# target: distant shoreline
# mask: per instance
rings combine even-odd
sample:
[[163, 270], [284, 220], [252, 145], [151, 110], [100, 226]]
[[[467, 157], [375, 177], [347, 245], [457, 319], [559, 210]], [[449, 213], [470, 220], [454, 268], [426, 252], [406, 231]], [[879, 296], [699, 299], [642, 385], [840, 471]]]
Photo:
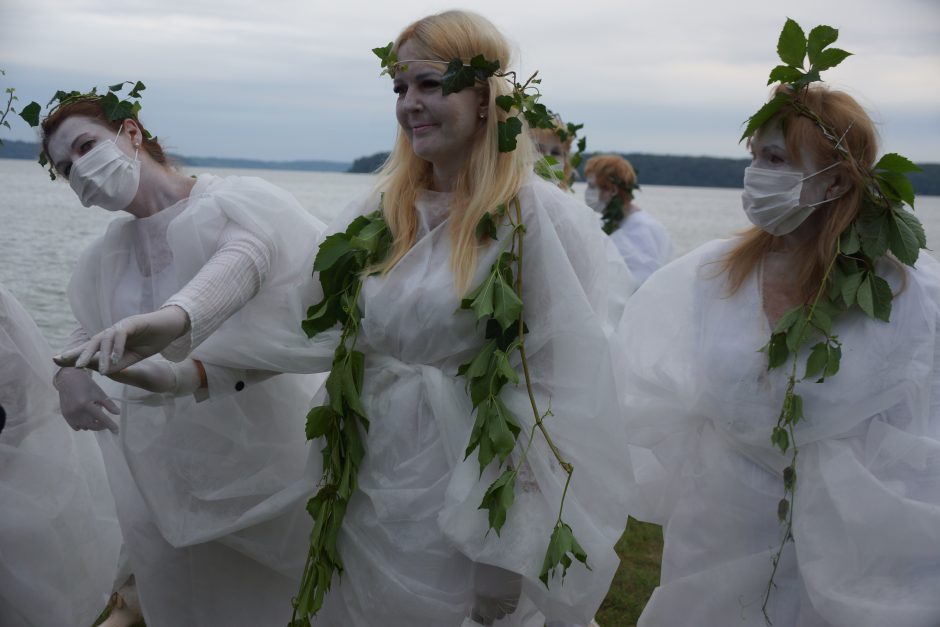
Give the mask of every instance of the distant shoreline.
[[[742, 187], [743, 169], [751, 162], [747, 159], [739, 159], [698, 156], [658, 155], [642, 153], [618, 153], [631, 162], [637, 172], [640, 185], [661, 185], [690, 187], [738, 188]], [[214, 167], [273, 170], [365, 173], [375, 172], [387, 158], [387, 151], [358, 158], [353, 163], [327, 160], [309, 160], [275, 161], [251, 159], [171, 155], [171, 159], [182, 165], [193, 167]], [[915, 172], [910, 175], [915, 191], [919, 195], [940, 196], [940, 164], [921, 163], [922, 172]], [[35, 159], [40, 148], [38, 143], [9, 140], [0, 148], [0, 158], [21, 159]], [[586, 153], [584, 161], [592, 155]]]

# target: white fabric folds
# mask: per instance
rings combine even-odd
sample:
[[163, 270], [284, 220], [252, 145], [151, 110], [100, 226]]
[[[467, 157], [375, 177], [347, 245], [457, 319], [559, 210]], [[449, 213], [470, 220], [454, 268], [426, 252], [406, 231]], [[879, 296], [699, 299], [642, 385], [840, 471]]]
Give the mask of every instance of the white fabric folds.
[[0, 625], [7, 627], [33, 627], [41, 625], [60, 625], [66, 627], [88, 627], [102, 611], [111, 592], [117, 566], [121, 536], [100, 453], [91, 433], [74, 433], [59, 413], [57, 394], [51, 383], [53, 374], [52, 353], [33, 320], [9, 292], [0, 285], [0, 403], [6, 411], [6, 425], [0, 436]]
[[[350, 502], [339, 544], [346, 571], [335, 581], [315, 624], [399, 627], [419, 625], [460, 626], [470, 608], [473, 562], [494, 565], [523, 575], [521, 607], [497, 625], [543, 625], [543, 616], [587, 624], [604, 598], [619, 561], [613, 549], [626, 524], [630, 464], [625, 431], [614, 383], [609, 337], [634, 281], [587, 208], [550, 184], [535, 179], [519, 193], [525, 225], [524, 294], [528, 355], [540, 409], [553, 411], [546, 424], [557, 445], [575, 469], [563, 516], [588, 553], [591, 572], [575, 563], [563, 583], [556, 579], [549, 590], [537, 579], [555, 520], [565, 477], [539, 435], [516, 487], [516, 498], [501, 534], [487, 533], [487, 511], [479, 509], [484, 491], [498, 475], [493, 464], [480, 477], [476, 453], [463, 460], [474, 419], [468, 393], [456, 370], [484, 343], [483, 327], [477, 327], [471, 312], [460, 310], [450, 263], [449, 214], [452, 195], [425, 192], [418, 199], [420, 227], [417, 243], [388, 274], [365, 279], [360, 302], [364, 315], [357, 348], [365, 353], [364, 405], [372, 425], [365, 437], [366, 456], [359, 474], [359, 491]], [[502, 395], [527, 433], [534, 420], [524, 387], [506, 386]], [[510, 238], [504, 226], [497, 241], [482, 249], [473, 285], [479, 283]], [[348, 208], [327, 231], [342, 231], [354, 217], [376, 210], [379, 198], [373, 196]], [[323, 356], [311, 348], [308, 371], [323, 367]]]
[[[769, 441], [785, 392], [788, 367], [767, 371], [765, 354], [758, 351], [770, 335], [757, 276], [751, 276], [732, 298], [715, 262], [732, 247], [733, 240], [709, 243], [657, 272], [628, 303], [623, 319], [618, 372], [623, 376], [636, 477], [644, 498], [639, 517], [666, 525], [661, 582], [639, 620], [640, 626], [765, 625], [760, 607], [782, 531], [775, 510], [783, 492], [781, 471], [789, 462]], [[940, 267], [923, 251], [915, 269], [907, 271], [902, 291], [901, 269], [886, 263], [882, 269], [896, 294], [889, 323], [873, 321], [856, 312], [837, 320], [834, 330], [844, 346], [840, 373], [820, 384], [810, 381], [797, 383], [806, 418], [795, 429], [799, 450], [793, 536], [782, 557], [768, 611], [775, 626], [930, 627], [940, 624], [940, 397], [940, 337]]]
[[617, 230], [610, 234], [610, 238], [639, 284], [643, 283], [651, 274], [671, 260], [674, 255], [674, 248], [670, 237], [664, 226], [646, 211], [639, 210], [625, 216]]
[[[317, 457], [306, 467], [308, 446], [304, 438], [304, 416], [321, 378], [285, 374], [239, 392], [198, 403], [192, 398], [166, 398], [110, 382], [106, 389], [122, 409], [120, 434], [98, 433], [125, 538], [127, 551], [148, 626], [253, 625], [286, 624], [299, 581], [311, 522], [302, 505], [321, 475]], [[68, 290], [75, 317], [90, 335], [129, 315], [153, 311], [188, 283], [219, 248], [222, 235], [234, 225], [265, 246], [270, 264], [259, 292], [194, 350], [191, 356], [220, 364], [241, 363], [247, 353], [261, 361], [270, 348], [289, 354], [295, 347], [303, 289], [310, 284], [313, 244], [319, 237], [323, 226], [301, 208], [291, 195], [257, 178], [200, 176], [189, 198], [148, 218], [116, 220], [81, 257]]]

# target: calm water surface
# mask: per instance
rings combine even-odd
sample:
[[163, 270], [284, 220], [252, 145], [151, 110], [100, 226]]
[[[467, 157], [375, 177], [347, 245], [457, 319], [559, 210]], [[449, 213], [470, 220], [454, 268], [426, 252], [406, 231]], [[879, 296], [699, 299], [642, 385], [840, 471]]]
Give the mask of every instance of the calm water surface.
[[[108, 222], [118, 215], [94, 207], [83, 208], [65, 181], [52, 182], [36, 163], [28, 160], [0, 160], [0, 281], [8, 287], [31, 313], [54, 349], [61, 346], [76, 324], [70, 313], [65, 291], [74, 263], [83, 249], [106, 228]], [[748, 225], [740, 205], [740, 190], [659, 186], [643, 186], [636, 196], [636, 204], [660, 219], [672, 235], [678, 253], [682, 254], [709, 240], [728, 236]], [[276, 171], [268, 170], [200, 169], [185, 172], [192, 174], [208, 171], [220, 175], [248, 175], [259, 176], [292, 192], [309, 212], [327, 222], [351, 200], [368, 191], [374, 180], [372, 175], [336, 173]], [[917, 200], [918, 215], [925, 226], [929, 243], [940, 239], [940, 197], [922, 197]], [[584, 184], [576, 184], [575, 195], [583, 200]]]

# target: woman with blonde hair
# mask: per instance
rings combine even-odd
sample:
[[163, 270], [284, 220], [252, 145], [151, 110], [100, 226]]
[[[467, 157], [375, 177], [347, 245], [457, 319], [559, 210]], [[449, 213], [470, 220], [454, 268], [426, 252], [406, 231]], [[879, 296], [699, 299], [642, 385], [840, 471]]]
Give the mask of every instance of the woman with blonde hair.
[[[627, 305], [623, 320], [623, 369], [633, 444], [646, 448], [641, 484], [643, 519], [665, 525], [662, 579], [638, 622], [642, 626], [746, 625], [750, 627], [940, 625], [940, 492], [940, 266], [923, 251], [923, 231], [885, 179], [900, 185], [896, 172], [909, 167], [905, 159], [889, 154], [876, 163], [877, 140], [871, 119], [850, 95], [815, 84], [782, 84], [762, 111], [776, 114], [752, 118], [752, 165], [745, 169], [743, 207], [754, 227], [730, 239], [710, 242], [656, 273]], [[896, 239], [891, 229], [911, 235]]]
[[674, 254], [672, 241], [663, 225], [656, 219], [633, 203], [633, 193], [638, 187], [636, 174], [630, 162], [618, 155], [595, 155], [585, 164], [585, 177], [587, 184], [585, 203], [601, 215], [603, 230], [608, 234], [636, 279], [641, 284], [655, 271], [670, 261]]
[[555, 116], [555, 128], [535, 128], [530, 130], [533, 143], [541, 156], [552, 160], [548, 168], [558, 185], [561, 189], [568, 190], [572, 181], [572, 167], [570, 159], [570, 153], [574, 137], [567, 132], [567, 128], [560, 118]]
[[[316, 529], [337, 529], [328, 558], [341, 558], [342, 576], [319, 560], [297, 603], [303, 616], [316, 610], [313, 589], [326, 596], [314, 622], [325, 625], [543, 625], [546, 619], [587, 624], [605, 596], [619, 560], [612, 548], [626, 526], [626, 485], [620, 480], [630, 467], [612, 370], [609, 334], [632, 282], [628, 272], [598, 229], [591, 213], [566, 193], [533, 175], [534, 151], [526, 134], [519, 134], [515, 151], [499, 151], [499, 125], [512, 117], [495, 100], [513, 89], [502, 76], [478, 77], [456, 93], [444, 92], [445, 70], [454, 63], [461, 72], [479, 55], [504, 71], [511, 66], [507, 41], [489, 21], [472, 13], [453, 11], [424, 18], [407, 27], [389, 48], [399, 130], [394, 149], [378, 177], [374, 193], [348, 207], [327, 231], [315, 268], [328, 266], [348, 244], [361, 251], [377, 249], [376, 234], [388, 226], [389, 250], [333, 310], [332, 280], [350, 280], [348, 273], [318, 273], [320, 305], [314, 297], [307, 325], [332, 311], [348, 315], [357, 325], [342, 330], [355, 334], [354, 350], [362, 352], [342, 390], [327, 383], [330, 402], [310, 415], [330, 416], [351, 401], [370, 426], [336, 436], [361, 442], [362, 460], [353, 464], [355, 491], [333, 514], [342, 518], [337, 527], [323, 514]], [[528, 384], [507, 384], [493, 401], [512, 422], [487, 427], [485, 437], [522, 434], [505, 459], [478, 461], [485, 453], [467, 445], [481, 433], [473, 414], [479, 383], [468, 386], [467, 363], [487, 347], [495, 327], [461, 305], [509, 253], [515, 232], [503, 210], [524, 224], [524, 256], [518, 283], [525, 312], [516, 308], [525, 343]], [[563, 577], [542, 572], [550, 537], [563, 521], [583, 548], [590, 570], [576, 561]], [[481, 504], [500, 473], [503, 460], [517, 479], [505, 520], [493, 526]], [[268, 368], [291, 370], [339, 367], [351, 352], [324, 353], [303, 337], [297, 346], [309, 346], [308, 358], [269, 363]], [[540, 406], [551, 445], [539, 434], [523, 454], [523, 443], [538, 429], [531, 404]], [[332, 502], [351, 482], [345, 477], [342, 485], [311, 500], [311, 509]], [[328, 324], [313, 339], [337, 338], [339, 334]], [[347, 455], [327, 436], [329, 455]], [[326, 530], [312, 537], [316, 546], [331, 540]], [[569, 482], [556, 452], [574, 469]], [[520, 371], [519, 352], [503, 365]], [[313, 435], [328, 429], [315, 421], [307, 423]]]

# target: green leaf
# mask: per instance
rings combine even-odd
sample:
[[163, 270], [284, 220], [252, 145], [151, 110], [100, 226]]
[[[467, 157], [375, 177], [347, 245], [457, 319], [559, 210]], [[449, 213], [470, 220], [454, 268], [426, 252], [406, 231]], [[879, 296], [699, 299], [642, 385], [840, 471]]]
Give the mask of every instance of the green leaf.
[[141, 96], [140, 92], [146, 89], [145, 85], [140, 81], [136, 81], [136, 82], [133, 88], [129, 93], [129, 97], [134, 98], [140, 98]]
[[444, 96], [461, 91], [466, 88], [472, 87], [476, 84], [477, 76], [475, 70], [471, 67], [463, 64], [462, 59], [456, 58], [450, 61], [442, 77], [442, 92]]
[[824, 342], [820, 342], [813, 347], [807, 361], [803, 379], [809, 379], [815, 377], [824, 371], [828, 362], [829, 353], [828, 344]]
[[323, 240], [318, 249], [313, 268], [314, 272], [320, 272], [332, 268], [337, 261], [345, 254], [350, 251], [350, 238], [344, 233], [334, 233]]
[[345, 402], [353, 412], [361, 416], [365, 416], [366, 412], [361, 402], [361, 381], [357, 382], [352, 365], [352, 360], [345, 363], [341, 371], [341, 375], [342, 395]]
[[785, 402], [785, 409], [784, 420], [785, 424], [795, 424], [804, 418], [803, 409], [803, 400], [801, 396], [797, 394], [791, 394], [788, 398], [789, 402]]
[[318, 303], [310, 307], [307, 312], [307, 318], [301, 324], [302, 328], [309, 339], [320, 333], [331, 328], [338, 322], [338, 300], [334, 295], [323, 299]]
[[887, 234], [887, 224], [888, 216], [884, 209], [869, 203], [865, 203], [856, 221], [856, 225], [861, 241], [862, 250], [872, 259], [876, 259], [884, 255], [887, 250], [888, 243]]
[[795, 487], [796, 483], [796, 473], [795, 469], [792, 465], [787, 467], [783, 471], [783, 477], [785, 490], [792, 492]]
[[494, 297], [494, 307], [493, 316], [504, 330], [513, 324], [517, 324], [518, 320], [522, 313], [523, 303], [511, 285], [510, 285], [500, 277], [495, 284]]
[[790, 503], [785, 497], [779, 501], [777, 514], [778, 518], [781, 522], [785, 522], [788, 517]]
[[797, 305], [784, 313], [778, 321], [774, 328], [773, 333], [782, 333], [787, 331], [797, 323], [805, 313], [804, 305]]
[[871, 278], [872, 306], [874, 317], [887, 323], [890, 318], [893, 296], [890, 286], [883, 278], [872, 273]]
[[500, 95], [495, 98], [495, 104], [508, 114], [516, 103], [516, 100], [510, 95]]
[[893, 213], [895, 220], [904, 222], [914, 235], [917, 241], [919, 248], [926, 248], [927, 244], [924, 228], [918, 218], [912, 213], [901, 208], [894, 208]]
[[802, 28], [793, 20], [788, 17], [778, 39], [777, 51], [779, 58], [787, 65], [799, 68], [803, 67], [804, 59], [807, 49], [807, 42]]
[[498, 239], [498, 226], [496, 221], [491, 213], [485, 213], [478, 223], [475, 231], [475, 235], [478, 241], [484, 242], [488, 239], [494, 240], [494, 241]]
[[488, 510], [489, 527], [499, 535], [504, 524], [509, 510], [514, 500], [514, 486], [517, 473], [515, 469], [510, 468], [505, 470], [489, 487], [486, 492], [479, 508]]
[[835, 42], [838, 38], [838, 30], [829, 26], [823, 25], [819, 25], [811, 30], [808, 37], [807, 48], [807, 53], [809, 60], [810, 66], [816, 66], [819, 53], [827, 46]]
[[501, 121], [497, 123], [498, 139], [498, 148], [499, 152], [510, 152], [514, 151], [517, 145], [516, 137], [522, 132], [522, 123], [517, 117], [510, 117], [505, 121]]
[[841, 295], [845, 303], [846, 307], [850, 307], [855, 304], [858, 291], [864, 277], [864, 272], [857, 272], [846, 277], [843, 283], [841, 291]]
[[829, 69], [838, 65], [848, 57], [853, 54], [837, 48], [829, 48], [822, 51], [818, 54], [816, 62], [812, 64], [812, 69], [816, 72], [820, 72]]
[[30, 127], [35, 127], [39, 125], [39, 118], [41, 111], [40, 105], [36, 102], [32, 100], [29, 104], [22, 108], [18, 114]]
[[383, 238], [389, 237], [387, 225], [383, 220], [372, 220], [355, 236], [349, 240], [349, 247], [365, 251], [369, 253], [374, 253], [380, 248], [380, 244]]
[[789, 349], [787, 345], [787, 335], [784, 333], [774, 333], [767, 347], [768, 357], [768, 369], [772, 369], [783, 365], [787, 360], [789, 356]]
[[790, 100], [790, 96], [784, 93], [776, 93], [772, 99], [765, 104], [754, 114], [748, 119], [746, 127], [739, 141], [743, 140], [750, 137], [761, 127], [773, 117], [782, 107], [786, 103]]
[[777, 65], [770, 73], [767, 84], [769, 85], [777, 82], [784, 83], [794, 83], [803, 77], [803, 72], [796, 68], [785, 65]]
[[462, 365], [458, 369], [458, 375], [467, 377], [469, 379], [476, 379], [484, 376], [488, 369], [493, 354], [496, 350], [497, 344], [496, 339], [487, 341], [477, 354], [468, 362]]
[[509, 361], [509, 357], [507, 353], [500, 350], [495, 350], [493, 356], [497, 372], [507, 381], [517, 385], [520, 381], [518, 373]]
[[381, 61], [380, 67], [383, 68], [379, 75], [388, 74], [393, 78], [395, 74], [397, 61], [397, 56], [392, 50], [395, 42], [389, 42], [386, 46], [373, 48], [372, 51]]
[[497, 277], [497, 272], [491, 272], [483, 282], [472, 292], [463, 299], [461, 303], [461, 309], [472, 309], [477, 320], [484, 318], [493, 314], [494, 310], [494, 295], [496, 287]]
[[919, 239], [904, 220], [897, 217], [897, 211], [892, 211], [891, 218], [887, 220], [888, 228], [888, 245], [890, 250], [898, 260], [910, 266], [914, 265], [919, 255], [920, 245]]
[[888, 172], [893, 172], [898, 174], [902, 174], [910, 172], [919, 172], [923, 170], [911, 161], [905, 157], [896, 153], [889, 153], [882, 156], [875, 165], [873, 169]]
[[781, 453], [786, 453], [789, 447], [789, 435], [786, 429], [777, 426], [773, 428], [771, 438], [772, 443], [780, 449]]
[[843, 232], [840, 237], [840, 253], [847, 255], [853, 255], [859, 251], [861, 246], [858, 233], [853, 222]]
[[834, 346], [828, 346], [828, 357], [826, 366], [823, 374], [823, 378], [833, 377], [839, 370], [841, 362], [841, 345], [837, 344]]
[[122, 83], [115, 84], [108, 87], [109, 91], [116, 92], [118, 92], [122, 90], [125, 84], [125, 82], [120, 82]]
[[340, 419], [340, 416], [327, 405], [315, 407], [308, 412], [306, 419], [305, 433], [308, 440], [324, 436], [330, 428]]
[[874, 303], [872, 289], [872, 285], [870, 277], [870, 273], [865, 273], [857, 291], [856, 298], [858, 305], [866, 315], [872, 318], [875, 317]]
[[562, 581], [574, 559], [582, 563], [590, 570], [590, 566], [587, 563], [587, 557], [586, 553], [576, 540], [571, 529], [566, 523], [559, 521], [556, 525], [551, 537], [539, 577], [543, 584], [548, 588], [548, 579], [553, 576], [556, 569], [560, 567], [562, 571]]
[[483, 81], [492, 76], [500, 69], [500, 60], [488, 60], [481, 54], [473, 57], [470, 62], [470, 66], [476, 73], [477, 80]]
[[[882, 188], [882, 191], [891, 191], [887, 195], [898, 199], [913, 207], [915, 196], [914, 188], [909, 178], [904, 174], [900, 174], [892, 172], [878, 172], [875, 176], [876, 180]], [[889, 190], [884, 190], [886, 185]]]
[[791, 352], [796, 353], [798, 348], [808, 339], [807, 328], [809, 322], [808, 317], [805, 312], [801, 311], [801, 314], [793, 325], [787, 332], [787, 347]]

